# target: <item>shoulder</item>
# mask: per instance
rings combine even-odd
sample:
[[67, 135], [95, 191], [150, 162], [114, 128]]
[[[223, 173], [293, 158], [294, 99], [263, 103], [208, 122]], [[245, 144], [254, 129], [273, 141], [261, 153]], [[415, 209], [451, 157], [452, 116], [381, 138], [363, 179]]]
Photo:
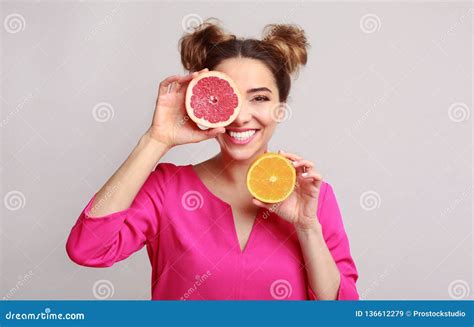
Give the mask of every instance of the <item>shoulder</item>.
[[184, 165], [180, 166], [173, 163], [167, 162], [162, 162], [157, 165], [149, 175], [144, 183], [142, 187], [142, 192], [162, 201], [167, 197], [167, 194], [171, 194], [177, 191], [187, 179], [180, 171], [187, 167]]
[[176, 173], [180, 171], [180, 170], [185, 168], [189, 165], [177, 165], [173, 163], [169, 162], [160, 162], [155, 168], [153, 172], [156, 173], [168, 174], [172, 173]]
[[169, 162], [160, 162], [153, 171], [151, 175], [156, 182], [157, 179], [160, 183], [164, 183], [168, 184], [179, 180], [182, 172], [184, 172], [188, 165], [177, 165], [173, 163]]
[[162, 162], [158, 163], [153, 172], [156, 173], [167, 173], [175, 171], [178, 167], [178, 166], [173, 163], [169, 162]]

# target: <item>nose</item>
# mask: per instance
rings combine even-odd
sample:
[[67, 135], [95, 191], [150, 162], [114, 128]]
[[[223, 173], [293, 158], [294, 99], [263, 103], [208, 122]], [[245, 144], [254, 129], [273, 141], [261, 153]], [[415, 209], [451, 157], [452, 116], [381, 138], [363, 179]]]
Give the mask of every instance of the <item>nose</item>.
[[236, 126], [243, 126], [250, 122], [253, 116], [251, 110], [248, 106], [244, 105], [242, 105], [239, 113], [234, 121], [233, 121], [231, 125]]

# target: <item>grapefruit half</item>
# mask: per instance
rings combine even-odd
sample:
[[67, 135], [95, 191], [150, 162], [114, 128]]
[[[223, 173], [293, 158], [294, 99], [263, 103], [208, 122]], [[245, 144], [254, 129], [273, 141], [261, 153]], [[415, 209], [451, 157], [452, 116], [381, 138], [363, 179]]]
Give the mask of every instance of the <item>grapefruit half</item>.
[[233, 122], [240, 112], [241, 102], [241, 96], [235, 84], [228, 75], [221, 72], [214, 71], [210, 71], [205, 73], [201, 73], [189, 83], [186, 92], [186, 99], [185, 103], [188, 116], [202, 129], [221, 127], [226, 126]]

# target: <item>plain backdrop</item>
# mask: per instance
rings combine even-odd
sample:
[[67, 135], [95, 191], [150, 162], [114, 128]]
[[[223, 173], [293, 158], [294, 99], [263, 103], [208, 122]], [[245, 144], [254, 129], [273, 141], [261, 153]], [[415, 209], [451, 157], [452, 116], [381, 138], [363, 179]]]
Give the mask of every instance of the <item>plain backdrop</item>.
[[[150, 299], [151, 269], [145, 248], [110, 268], [89, 268], [76, 265], [66, 256], [65, 243], [69, 232], [87, 202], [127, 157], [151, 122], [159, 82], [169, 75], [182, 72], [177, 44], [184, 31], [207, 17], [218, 17], [227, 30], [241, 36], [258, 38], [267, 23], [296, 23], [305, 29], [312, 46], [307, 65], [294, 81], [288, 104], [288, 114], [278, 128], [270, 144], [270, 149], [294, 152], [314, 162], [323, 176], [334, 188], [359, 274], [358, 289], [362, 299], [472, 299], [472, 81], [472, 4], [468, 2], [281, 2], [259, 1], [233, 2], [159, 2], [39, 1], [2, 2], [1, 126], [1, 297], [5, 299], [96, 299], [98, 285], [104, 283], [110, 299]], [[219, 149], [214, 139], [202, 143], [174, 148], [161, 160], [178, 164], [198, 163], [214, 155]]]

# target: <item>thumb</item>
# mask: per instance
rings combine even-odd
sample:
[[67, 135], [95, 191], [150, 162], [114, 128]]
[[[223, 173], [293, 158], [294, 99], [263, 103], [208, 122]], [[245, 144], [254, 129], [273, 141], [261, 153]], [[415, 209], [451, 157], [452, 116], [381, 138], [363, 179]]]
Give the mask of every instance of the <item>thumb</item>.
[[216, 128], [211, 128], [206, 130], [202, 130], [196, 131], [198, 141], [202, 141], [216, 137], [219, 134], [225, 133], [225, 128], [223, 127], [220, 127]]
[[215, 128], [212, 128], [204, 131], [204, 133], [208, 138], [212, 138], [218, 135], [219, 134], [225, 133], [225, 131], [226, 131], [224, 127], [219, 127]]

